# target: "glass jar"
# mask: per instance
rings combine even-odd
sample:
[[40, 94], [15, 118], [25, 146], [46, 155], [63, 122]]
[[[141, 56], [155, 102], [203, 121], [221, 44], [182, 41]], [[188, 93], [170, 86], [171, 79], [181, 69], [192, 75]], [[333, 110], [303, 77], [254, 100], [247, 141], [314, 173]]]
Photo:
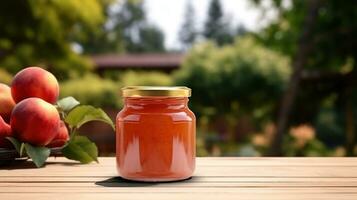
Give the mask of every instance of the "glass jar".
[[124, 108], [118, 113], [116, 121], [116, 150], [117, 168], [120, 175], [126, 179], [138, 181], [147, 181], [151, 182], [184, 180], [192, 176], [195, 166], [196, 145], [195, 116], [192, 111], [188, 108], [188, 98], [191, 94], [191, 89], [184, 87], [163, 87], [138, 86], [134, 87], [126, 87], [122, 89], [122, 95], [124, 99]]

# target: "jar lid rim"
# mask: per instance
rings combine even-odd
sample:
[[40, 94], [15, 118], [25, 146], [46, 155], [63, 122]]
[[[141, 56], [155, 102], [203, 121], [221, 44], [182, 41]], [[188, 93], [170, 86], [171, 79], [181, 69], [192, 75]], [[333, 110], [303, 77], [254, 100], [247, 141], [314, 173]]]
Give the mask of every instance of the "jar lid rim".
[[123, 87], [121, 90], [121, 95], [124, 97], [150, 97], [154, 96], [156, 97], [160, 96], [165, 97], [190, 97], [191, 95], [191, 89], [187, 87], [183, 86], [126, 86], [128, 87]]

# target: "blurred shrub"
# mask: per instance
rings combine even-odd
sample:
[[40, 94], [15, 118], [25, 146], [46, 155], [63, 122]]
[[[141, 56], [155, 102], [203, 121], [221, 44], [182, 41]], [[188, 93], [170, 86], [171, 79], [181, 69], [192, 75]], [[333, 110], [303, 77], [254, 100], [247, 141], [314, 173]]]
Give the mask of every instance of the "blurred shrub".
[[211, 134], [197, 135], [203, 138], [206, 143], [209, 138], [217, 138], [210, 143], [223, 145], [206, 147], [210, 155], [257, 155], [260, 153], [251, 145], [241, 145], [247, 139], [246, 136], [256, 129], [262, 128], [263, 122], [272, 121], [279, 100], [290, 74], [290, 68], [289, 59], [256, 43], [254, 39], [250, 37], [239, 38], [232, 44], [221, 47], [217, 47], [214, 43], [205, 43], [195, 46], [187, 56], [182, 67], [174, 76], [175, 85], [184, 85], [192, 88], [193, 94], [190, 100], [190, 106], [197, 116], [199, 133], [203, 132], [207, 133], [211, 132], [216, 134]]
[[222, 47], [218, 47], [211, 43], [205, 43], [194, 47], [187, 57], [181, 70], [175, 76], [175, 84], [189, 86], [193, 91], [193, 95], [191, 99], [192, 107], [198, 115], [205, 115], [211, 116], [230, 113], [243, 113], [251, 115], [255, 119], [262, 119], [266, 117], [270, 117], [285, 86], [290, 74], [289, 60], [281, 55], [259, 45], [250, 36], [236, 40], [234, 44]]
[[254, 148], [254, 146], [250, 144], [245, 144], [247, 145], [244, 145], [240, 148], [238, 152], [238, 156], [245, 157], [254, 157], [261, 156], [262, 154]]
[[5, 70], [4, 69], [0, 69], [0, 83], [4, 83], [9, 85], [10, 84], [12, 79], [12, 75]]
[[316, 137], [315, 129], [312, 127], [308, 125], [299, 125], [301, 126], [293, 127], [291, 128], [289, 133], [290, 134], [285, 137], [283, 145], [284, 152], [285, 156], [328, 156], [333, 152], [330, 152], [324, 144], [319, 140]]
[[141, 72], [129, 71], [122, 74], [119, 79], [122, 85], [125, 86], [139, 86], [143, 85], [150, 86], [169, 86], [173, 84], [173, 80], [172, 79], [169, 75], [159, 72]]
[[88, 74], [81, 78], [76, 79], [72, 79], [61, 83], [61, 97], [72, 96], [79, 100], [81, 103], [86, 104], [92, 105], [98, 107], [111, 107], [118, 108], [120, 105], [118, 97], [119, 89], [119, 84], [116, 83], [110, 80], [103, 79], [98, 77], [94, 75]]
[[330, 147], [335, 147], [344, 144], [346, 139], [345, 136], [345, 129], [344, 131], [345, 125], [345, 113], [340, 110], [342, 109], [336, 109], [336, 105], [326, 105], [326, 102], [323, 102], [320, 106], [320, 108], [317, 114], [315, 124], [317, 134], [317, 138], [318, 138]]
[[129, 71], [131, 72], [126, 72], [120, 75], [119, 79], [115, 81], [110, 79], [101, 78], [97, 76], [92, 74], [88, 74], [81, 78], [74, 78], [67, 81], [61, 83], [61, 97], [72, 96], [79, 100], [82, 104], [88, 104], [99, 107], [120, 108], [122, 105], [122, 100], [120, 96], [120, 89], [125, 86], [134, 85], [151, 85], [155, 86], [166, 85], [172, 85], [172, 79], [167, 75], [162, 73], [156, 72], [139, 72]]
[[[337, 156], [341, 156], [342, 153], [337, 148], [334, 153], [334, 151], [328, 149], [326, 145], [319, 140], [316, 136], [317, 136], [315, 128], [309, 125], [304, 124], [293, 127], [291, 127], [288, 134], [286, 134], [283, 143], [283, 148], [284, 156], [330, 156], [332, 155]], [[271, 145], [272, 139], [274, 135], [276, 127], [273, 123], [269, 123], [265, 125], [264, 130], [260, 133], [253, 134], [249, 142], [253, 145], [253, 147], [260, 155], [264, 155]]]
[[199, 132], [196, 138], [196, 145], [197, 153], [196, 151], [197, 156], [203, 157], [204, 156], [208, 156], [209, 154], [209, 152], [207, 151], [205, 143], [204, 138], [201, 137], [201, 133], [200, 135]]

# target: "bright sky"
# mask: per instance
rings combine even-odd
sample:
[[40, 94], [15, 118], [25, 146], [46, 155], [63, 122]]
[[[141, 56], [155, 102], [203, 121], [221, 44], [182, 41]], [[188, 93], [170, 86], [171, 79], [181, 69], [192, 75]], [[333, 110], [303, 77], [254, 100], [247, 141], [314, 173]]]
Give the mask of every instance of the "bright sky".
[[[145, 6], [147, 10], [149, 21], [161, 28], [164, 32], [166, 38], [165, 43], [168, 48], [179, 48], [178, 33], [184, 18], [184, 14], [186, 6], [186, 1], [191, 1], [189, 0], [145, 0]], [[239, 24], [243, 24], [248, 30], [256, 30], [264, 26], [267, 22], [267, 18], [262, 19], [261, 11], [253, 6], [249, 0], [221, 0], [222, 5], [226, 15], [231, 20], [231, 24], [235, 26]], [[195, 9], [198, 24], [204, 24], [200, 22], [204, 22], [206, 17], [208, 6], [211, 0], [191, 0], [192, 2]], [[268, 16], [273, 16], [273, 13], [268, 14]]]

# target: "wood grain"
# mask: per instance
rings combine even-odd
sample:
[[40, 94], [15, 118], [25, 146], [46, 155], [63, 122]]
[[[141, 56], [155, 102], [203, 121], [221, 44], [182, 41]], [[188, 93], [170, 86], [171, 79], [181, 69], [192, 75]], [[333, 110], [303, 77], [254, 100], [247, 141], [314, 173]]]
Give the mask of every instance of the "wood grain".
[[40, 169], [35, 168], [30, 162], [16, 162], [0, 167], [0, 200], [31, 199], [41, 200], [46, 199], [74, 199], [79, 200], [84, 199], [88, 200], [95, 199], [167, 199], [192, 199], [196, 198], [215, 199], [324, 199], [357, 199], [357, 158], [236, 158], [228, 157], [226, 158], [197, 158], [196, 171], [193, 178], [182, 182], [166, 183], [138, 183], [128, 182], [120, 178], [116, 173], [115, 158], [100, 158], [100, 164], [83, 165], [61, 158], [51, 158], [45, 167]]

